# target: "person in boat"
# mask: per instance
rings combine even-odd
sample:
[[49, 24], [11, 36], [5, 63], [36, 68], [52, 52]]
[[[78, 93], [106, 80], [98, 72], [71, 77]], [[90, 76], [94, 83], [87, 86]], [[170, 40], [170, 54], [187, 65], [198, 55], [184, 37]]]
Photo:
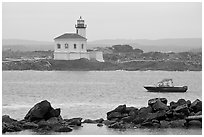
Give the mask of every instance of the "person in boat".
[[157, 87], [173, 87], [173, 80], [171, 79], [163, 79], [163, 80], [157, 83]]

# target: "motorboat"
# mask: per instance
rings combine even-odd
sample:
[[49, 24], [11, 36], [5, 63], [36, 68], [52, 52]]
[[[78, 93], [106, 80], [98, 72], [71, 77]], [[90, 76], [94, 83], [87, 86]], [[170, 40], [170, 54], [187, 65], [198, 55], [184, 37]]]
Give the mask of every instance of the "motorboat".
[[187, 86], [174, 86], [173, 84], [173, 80], [171, 79], [163, 79], [163, 80], [157, 83], [157, 85], [148, 85], [144, 86], [145, 89], [150, 92], [186, 92], [188, 88]]

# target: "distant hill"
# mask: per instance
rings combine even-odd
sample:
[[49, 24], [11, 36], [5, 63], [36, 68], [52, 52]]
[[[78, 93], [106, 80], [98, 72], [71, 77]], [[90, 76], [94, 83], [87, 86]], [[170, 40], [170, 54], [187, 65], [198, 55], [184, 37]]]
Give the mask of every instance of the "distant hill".
[[2, 50], [6, 50], [10, 49], [16, 51], [34, 51], [43, 50], [41, 51], [49, 50], [53, 50], [54, 48], [54, 42], [39, 41], [29, 40], [12, 39], [3, 39], [2, 42]]
[[[145, 52], [155, 51], [166, 52], [171, 52], [169, 51], [178, 52], [191, 51], [191, 50], [195, 51], [199, 51], [202, 47], [202, 39], [200, 38], [179, 38], [177, 39], [160, 39], [156, 40], [140, 39], [133, 40], [121, 39], [113, 39], [92, 41], [88, 42], [88, 49], [91, 49], [95, 47], [110, 47], [114, 45], [121, 44], [126, 44], [132, 46], [133, 48], [137, 48], [141, 49]], [[29, 40], [9, 39], [3, 39], [2, 42], [2, 49], [4, 50], [9, 49], [13, 50], [26, 51], [47, 50], [53, 50], [54, 48], [54, 42], [37, 41]]]
[[127, 44], [133, 47], [133, 48], [137, 48], [141, 49], [146, 52], [154, 51], [167, 52], [173, 51], [174, 52], [178, 52], [189, 51], [193, 49], [201, 49], [202, 47], [202, 39], [200, 38], [180, 38], [176, 39], [160, 39], [156, 40], [140, 39], [133, 40], [119, 39], [112, 40], [112, 39], [101, 40], [93, 41], [88, 43], [89, 47], [109, 47], [113, 45], [122, 44]]

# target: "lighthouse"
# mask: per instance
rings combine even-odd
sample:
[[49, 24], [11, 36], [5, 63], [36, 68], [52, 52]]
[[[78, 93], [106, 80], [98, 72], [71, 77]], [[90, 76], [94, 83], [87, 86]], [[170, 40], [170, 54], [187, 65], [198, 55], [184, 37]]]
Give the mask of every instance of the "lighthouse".
[[75, 26], [76, 30], [76, 34], [77, 34], [85, 38], [86, 38], [86, 29], [87, 25], [85, 25], [85, 21], [83, 20], [81, 16], [80, 17], [77, 21], [77, 24]]
[[74, 60], [78, 59], [85, 58], [89, 60], [96, 60], [100, 62], [104, 62], [103, 55], [104, 54], [100, 51], [94, 50], [88, 52], [87, 50], [87, 46], [86, 29], [87, 26], [81, 16], [80, 17], [77, 21], [76, 26], [75, 24], [76, 32], [77, 33], [65, 33], [55, 38], [54, 39], [55, 43], [54, 50], [54, 60]]

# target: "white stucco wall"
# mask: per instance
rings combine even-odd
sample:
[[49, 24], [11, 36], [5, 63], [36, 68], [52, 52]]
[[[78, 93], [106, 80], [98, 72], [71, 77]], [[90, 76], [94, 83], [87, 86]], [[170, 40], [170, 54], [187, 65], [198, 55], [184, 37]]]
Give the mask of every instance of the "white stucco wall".
[[[60, 40], [55, 40], [54, 55], [54, 59], [57, 60], [73, 60], [82, 58], [91, 59], [96, 59], [97, 61], [104, 62], [103, 55], [104, 54], [100, 51], [95, 51], [87, 52], [87, 44], [86, 40], [82, 39], [58, 39]], [[66, 44], [68, 44], [68, 48], [66, 50], [65, 45]], [[60, 49], [58, 49], [57, 44], [60, 44]], [[76, 44], [76, 49], [74, 48], [74, 44]], [[82, 43], [83, 45], [83, 50], [82, 47]]]
[[[54, 59], [57, 60], [72, 60], [76, 59], [85, 58], [89, 59], [89, 56], [87, 52], [87, 44], [86, 40], [82, 39], [58, 39], [60, 40], [55, 40], [54, 55]], [[68, 44], [68, 48], [66, 50], [65, 45], [66, 44]], [[57, 44], [60, 44], [60, 50], [57, 45]], [[74, 48], [74, 44], [76, 44], [76, 49]], [[82, 45], [83, 43], [83, 47], [82, 49]]]
[[70, 60], [70, 57], [68, 52], [54, 52], [54, 60]]
[[90, 51], [89, 54], [90, 59], [94, 59], [100, 62], [104, 62], [103, 56], [103, 52], [99, 51]]
[[72, 52], [74, 53], [69, 53], [70, 57], [70, 60], [72, 60], [84, 58], [89, 59], [89, 55], [88, 52], [84, 53], [76, 53]]
[[83, 52], [79, 53], [73, 52], [72, 53], [68, 52], [54, 52], [54, 59], [57, 60], [72, 60], [79, 59], [83, 58], [90, 59], [89, 57], [89, 53], [87, 52]]

